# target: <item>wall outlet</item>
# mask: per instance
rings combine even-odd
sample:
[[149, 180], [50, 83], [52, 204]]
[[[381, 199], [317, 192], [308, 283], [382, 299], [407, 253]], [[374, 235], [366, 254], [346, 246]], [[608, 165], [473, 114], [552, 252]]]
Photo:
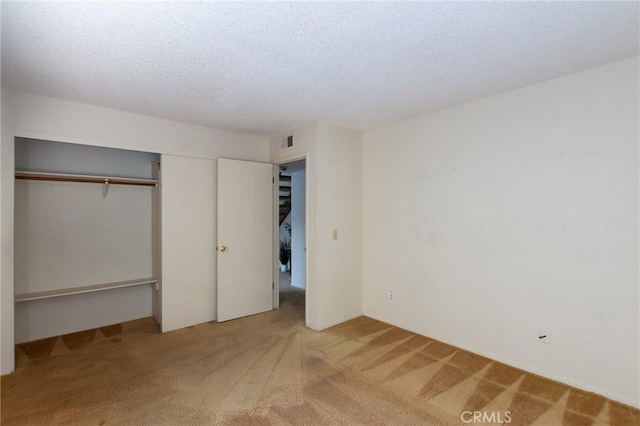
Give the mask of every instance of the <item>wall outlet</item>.
[[538, 338], [541, 343], [550, 344], [551, 344], [551, 340], [550, 331], [548, 328], [540, 328], [539, 335], [538, 333]]
[[393, 290], [390, 290], [389, 293], [389, 300], [390, 302], [394, 302], [395, 300], [395, 295]]

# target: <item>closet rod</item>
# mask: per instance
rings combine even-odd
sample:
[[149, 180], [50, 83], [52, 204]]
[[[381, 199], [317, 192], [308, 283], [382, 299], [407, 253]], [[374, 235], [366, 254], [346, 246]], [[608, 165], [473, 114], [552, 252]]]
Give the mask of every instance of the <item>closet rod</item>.
[[145, 186], [157, 186], [157, 180], [124, 178], [100, 176], [78, 175], [53, 173], [33, 172], [15, 171], [15, 179], [26, 180], [55, 181], [62, 182], [94, 183], [99, 184], [115, 184], [122, 185]]

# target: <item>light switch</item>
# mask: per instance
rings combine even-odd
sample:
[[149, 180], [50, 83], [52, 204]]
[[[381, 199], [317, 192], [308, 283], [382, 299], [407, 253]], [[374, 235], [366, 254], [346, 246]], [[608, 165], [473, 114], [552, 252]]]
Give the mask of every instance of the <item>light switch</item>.
[[332, 233], [332, 238], [333, 240], [337, 240], [338, 238], [338, 231], [334, 229]]

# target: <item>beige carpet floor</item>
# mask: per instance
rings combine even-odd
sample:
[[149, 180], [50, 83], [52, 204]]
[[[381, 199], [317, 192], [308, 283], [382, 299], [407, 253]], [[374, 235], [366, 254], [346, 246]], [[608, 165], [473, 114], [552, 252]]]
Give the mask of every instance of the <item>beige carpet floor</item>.
[[366, 317], [361, 317], [319, 333], [304, 328], [304, 291], [286, 287], [282, 294], [281, 309], [225, 323], [207, 323], [161, 335], [151, 318], [20, 345], [16, 349], [18, 371], [1, 379], [2, 425], [266, 425], [270, 424], [317, 425], [464, 425], [478, 412], [485, 424], [538, 425], [640, 425], [639, 410], [525, 372]]

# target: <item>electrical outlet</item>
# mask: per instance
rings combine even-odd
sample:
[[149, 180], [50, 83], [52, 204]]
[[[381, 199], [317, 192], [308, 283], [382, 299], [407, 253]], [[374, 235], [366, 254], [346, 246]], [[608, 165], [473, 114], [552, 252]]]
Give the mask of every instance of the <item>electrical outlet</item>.
[[390, 290], [389, 293], [389, 300], [390, 302], [394, 302], [395, 300], [395, 295], [393, 290]]
[[538, 338], [541, 343], [550, 344], [551, 344], [551, 340], [550, 331], [548, 328], [540, 328], [540, 331], [538, 335]]

